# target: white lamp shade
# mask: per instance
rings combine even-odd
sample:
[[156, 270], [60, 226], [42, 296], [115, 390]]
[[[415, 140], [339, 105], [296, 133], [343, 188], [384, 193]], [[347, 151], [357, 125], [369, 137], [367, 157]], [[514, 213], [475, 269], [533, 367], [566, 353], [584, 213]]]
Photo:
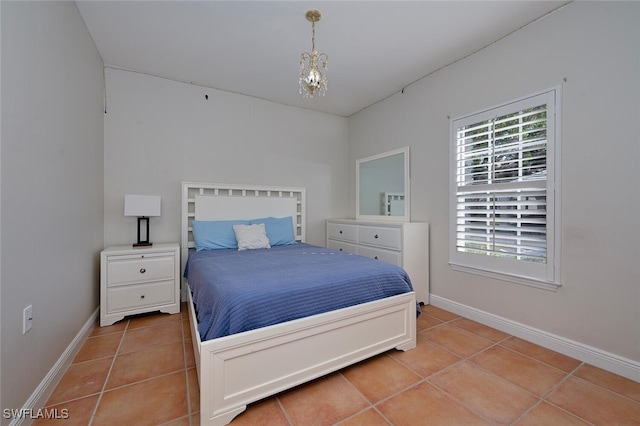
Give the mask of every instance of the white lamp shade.
[[124, 210], [124, 216], [135, 216], [140, 217], [161, 216], [161, 196], [134, 195], [128, 194], [125, 195]]

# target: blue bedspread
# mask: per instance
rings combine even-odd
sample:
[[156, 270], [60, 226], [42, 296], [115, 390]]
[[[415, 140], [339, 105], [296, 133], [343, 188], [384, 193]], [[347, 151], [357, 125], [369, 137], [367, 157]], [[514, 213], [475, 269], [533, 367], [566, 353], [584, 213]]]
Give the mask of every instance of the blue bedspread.
[[291, 245], [277, 246], [269, 249], [238, 251], [234, 250], [215, 250], [190, 253], [185, 272], [198, 314], [198, 328], [203, 341], [263, 327], [412, 291], [410, 279], [404, 269], [384, 262], [356, 255], [302, 243]]

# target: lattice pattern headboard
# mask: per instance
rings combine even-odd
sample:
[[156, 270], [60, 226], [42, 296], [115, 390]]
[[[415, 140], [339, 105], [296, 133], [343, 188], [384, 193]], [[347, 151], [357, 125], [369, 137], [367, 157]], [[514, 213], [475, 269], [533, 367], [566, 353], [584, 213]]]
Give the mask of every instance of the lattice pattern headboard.
[[[215, 220], [248, 219], [273, 216], [278, 218], [290, 214], [293, 218], [296, 240], [304, 242], [306, 238], [305, 187], [278, 187], [251, 185], [225, 184], [182, 182], [182, 202], [181, 249], [182, 271], [184, 271], [189, 251], [195, 247], [192, 231], [192, 222], [196, 217], [197, 212], [199, 220]], [[202, 203], [197, 206], [198, 201]]]

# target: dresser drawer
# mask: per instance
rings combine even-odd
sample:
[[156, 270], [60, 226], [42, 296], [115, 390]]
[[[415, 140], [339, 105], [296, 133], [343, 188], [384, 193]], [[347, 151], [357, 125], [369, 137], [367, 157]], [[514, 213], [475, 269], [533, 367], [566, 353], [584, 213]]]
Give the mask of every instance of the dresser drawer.
[[360, 244], [368, 244], [401, 250], [402, 244], [402, 236], [400, 228], [365, 226], [358, 226], [358, 240]]
[[358, 252], [357, 249], [357, 245], [355, 244], [345, 242], [341, 241], [332, 240], [328, 240], [328, 248], [341, 251], [355, 254]]
[[162, 305], [174, 303], [175, 286], [173, 280], [158, 282], [116, 287], [107, 289], [107, 309], [109, 313], [157, 305]]
[[337, 223], [329, 223], [327, 227], [327, 237], [332, 239], [336, 239], [353, 242], [357, 242], [357, 226], [353, 225]]
[[107, 265], [108, 287], [153, 281], [168, 280], [173, 280], [174, 276], [175, 260], [173, 256], [169, 257], [166, 256], [162, 257], [140, 257], [113, 261], [111, 257]]
[[358, 254], [368, 257], [384, 261], [402, 267], [402, 256], [401, 252], [382, 249], [375, 248], [371, 247], [359, 246], [358, 250]]

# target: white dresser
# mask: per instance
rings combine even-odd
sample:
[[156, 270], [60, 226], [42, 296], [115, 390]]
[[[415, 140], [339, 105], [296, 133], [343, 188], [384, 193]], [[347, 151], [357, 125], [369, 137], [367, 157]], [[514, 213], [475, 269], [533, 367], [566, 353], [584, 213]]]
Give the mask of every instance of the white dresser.
[[155, 244], [150, 247], [144, 247], [134, 248], [130, 245], [126, 246], [109, 247], [101, 252], [100, 326], [110, 325], [128, 315], [157, 311], [165, 312], [171, 314], [180, 312], [180, 262], [179, 245], [175, 243], [168, 244]]
[[400, 266], [406, 270], [412, 282], [416, 295], [417, 301], [425, 304], [429, 304], [429, 224], [425, 222], [381, 222], [363, 221], [351, 219], [328, 219], [327, 224], [327, 247], [333, 249], [357, 254], [385, 261]]

